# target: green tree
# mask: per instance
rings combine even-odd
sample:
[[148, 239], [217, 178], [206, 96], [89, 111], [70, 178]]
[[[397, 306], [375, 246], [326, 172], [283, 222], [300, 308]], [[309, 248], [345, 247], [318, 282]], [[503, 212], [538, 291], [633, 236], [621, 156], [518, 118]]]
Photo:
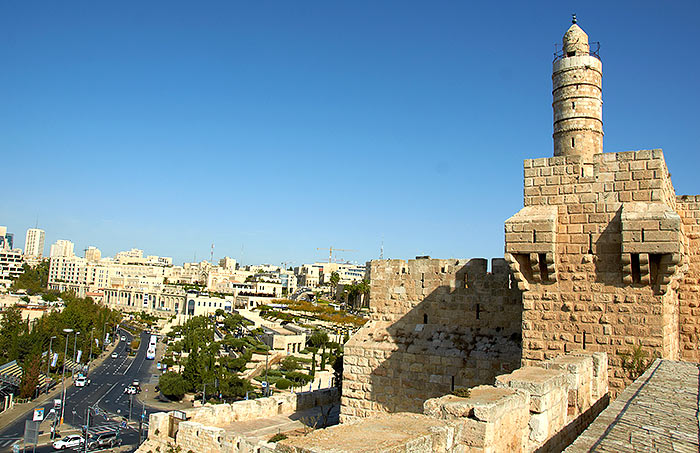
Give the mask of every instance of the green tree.
[[162, 393], [167, 397], [174, 400], [181, 400], [187, 389], [187, 383], [183, 377], [183, 376], [178, 373], [172, 372], [166, 372], [159, 378], [159, 387]]
[[11, 289], [16, 291], [22, 289], [26, 290], [29, 295], [45, 292], [48, 284], [49, 260], [43, 261], [36, 266], [32, 267], [26, 264], [23, 265], [23, 273], [16, 279], [12, 283]]
[[332, 297], [335, 297], [335, 291], [338, 284], [340, 280], [340, 276], [339, 276], [338, 272], [332, 272], [330, 278], [331, 289], [331, 293]]
[[24, 363], [22, 379], [19, 390], [21, 398], [32, 398], [34, 395], [39, 382], [39, 378], [41, 361], [41, 355], [35, 355]]
[[327, 333], [323, 331], [318, 330], [313, 333], [309, 339], [309, 341], [314, 347], [309, 349], [312, 350], [312, 371], [311, 375], [315, 377], [315, 355], [318, 350], [322, 348], [321, 359], [321, 369], [323, 370], [325, 366], [325, 349], [329, 342], [329, 338]]

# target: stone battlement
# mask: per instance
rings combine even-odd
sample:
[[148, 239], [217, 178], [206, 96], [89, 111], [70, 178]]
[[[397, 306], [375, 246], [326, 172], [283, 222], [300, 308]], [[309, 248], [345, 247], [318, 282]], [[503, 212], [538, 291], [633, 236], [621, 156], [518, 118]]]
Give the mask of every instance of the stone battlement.
[[398, 452], [430, 451], [437, 453], [464, 451], [507, 452], [560, 451], [585, 429], [608, 403], [607, 370], [607, 354], [576, 352], [530, 367], [523, 367], [495, 379], [495, 385], [483, 385], [471, 388], [467, 397], [447, 395], [425, 401], [421, 414], [400, 413], [379, 415], [353, 423], [336, 426], [312, 433], [302, 438], [290, 438], [280, 442], [276, 451], [297, 453], [385, 451]]
[[346, 421], [385, 412], [421, 412], [425, 399], [447, 394], [456, 387], [467, 387], [491, 382], [496, 375], [513, 370], [520, 364], [521, 348], [521, 312], [520, 291], [512, 282], [505, 259], [492, 260], [492, 272], [487, 271], [488, 262], [484, 259], [416, 259], [412, 260], [376, 260], [369, 263], [371, 320], [353, 336], [345, 346], [341, 420]]

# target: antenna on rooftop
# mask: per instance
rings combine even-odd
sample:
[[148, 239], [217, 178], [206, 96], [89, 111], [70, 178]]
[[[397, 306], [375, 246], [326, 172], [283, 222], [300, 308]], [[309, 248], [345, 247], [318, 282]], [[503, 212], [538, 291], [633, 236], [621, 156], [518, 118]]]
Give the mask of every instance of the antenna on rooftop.
[[210, 261], [212, 265], [213, 263], [214, 246], [214, 243], [211, 244]]
[[384, 239], [382, 238], [381, 246], [380, 250], [380, 254], [379, 259], [382, 260], [384, 259]]
[[577, 17], [575, 13], [573, 14], [572, 15], [572, 24], [577, 24]]

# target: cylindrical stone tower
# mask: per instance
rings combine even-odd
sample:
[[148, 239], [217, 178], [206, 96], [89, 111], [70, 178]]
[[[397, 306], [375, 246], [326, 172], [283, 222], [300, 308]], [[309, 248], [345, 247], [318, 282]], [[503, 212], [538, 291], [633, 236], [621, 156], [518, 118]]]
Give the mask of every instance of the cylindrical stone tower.
[[586, 162], [591, 162], [593, 154], [603, 153], [602, 92], [602, 63], [596, 56], [590, 54], [587, 34], [574, 21], [573, 25], [568, 29], [563, 38], [563, 53], [557, 56], [553, 64], [553, 95], [554, 131], [553, 135], [555, 156], [581, 155]]

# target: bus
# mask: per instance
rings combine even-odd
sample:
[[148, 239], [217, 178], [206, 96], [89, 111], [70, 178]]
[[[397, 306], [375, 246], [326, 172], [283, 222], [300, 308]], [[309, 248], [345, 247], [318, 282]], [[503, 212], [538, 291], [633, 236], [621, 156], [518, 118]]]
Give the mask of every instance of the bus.
[[156, 349], [155, 345], [149, 345], [147, 352], [146, 359], [150, 360], [154, 360], [155, 358], [156, 353]]
[[151, 335], [150, 337], [149, 346], [151, 346], [155, 347], [157, 343], [157, 336], [155, 335]]

